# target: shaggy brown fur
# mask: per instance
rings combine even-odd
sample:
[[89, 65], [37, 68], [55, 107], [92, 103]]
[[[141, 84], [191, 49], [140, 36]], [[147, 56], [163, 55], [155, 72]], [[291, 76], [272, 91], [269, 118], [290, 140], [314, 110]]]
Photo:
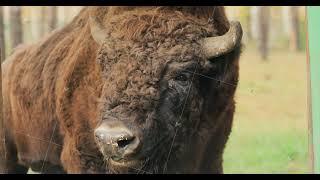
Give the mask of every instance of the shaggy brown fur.
[[[200, 66], [198, 73], [210, 75], [235, 85], [234, 86], [222, 85], [216, 81], [198, 79], [197, 85], [192, 88], [191, 101], [187, 103], [187, 111], [191, 114], [187, 119], [197, 119], [197, 121], [189, 122], [181, 128], [182, 133], [191, 134], [186, 127], [193, 126], [192, 132], [196, 132], [197, 137], [190, 137], [190, 141], [195, 143], [189, 152], [179, 154], [181, 148], [186, 150], [187, 146], [173, 145], [173, 159], [168, 161], [168, 172], [207, 172], [222, 173], [222, 153], [231, 129], [234, 109], [233, 97], [238, 78], [238, 60], [240, 47], [224, 57], [208, 68], [197, 40], [205, 37], [221, 35], [228, 31], [229, 26], [223, 7], [93, 7], [83, 9], [73, 21], [62, 29], [56, 30], [47, 37], [34, 44], [20, 47], [2, 64], [5, 132], [6, 140], [6, 149], [0, 149], [1, 153], [7, 152], [6, 159], [0, 161], [0, 172], [25, 173], [28, 167], [45, 172], [60, 170], [73, 173], [130, 172], [111, 167], [105, 160], [94, 140], [93, 131], [101, 121], [107, 120], [110, 113], [121, 115], [124, 119], [128, 119], [126, 123], [145, 130], [139, 132], [146, 142], [145, 147], [151, 147], [153, 140], [148, 139], [147, 135], [151, 135], [150, 129], [158, 133], [173, 130], [174, 122], [167, 122], [162, 124], [148, 123], [140, 119], [147, 119], [154, 109], [158, 109], [161, 98], [161, 82], [170, 82], [180, 64], [194, 62], [197, 58]], [[106, 27], [110, 39], [100, 46], [92, 38], [88, 21], [89, 14], [95, 17]], [[147, 165], [147, 171], [160, 172], [164, 165], [155, 166], [164, 162], [155, 159]], [[165, 159], [169, 147], [159, 147], [157, 151], [159, 158]], [[177, 143], [182, 143], [184, 134], [178, 134]], [[166, 66], [170, 63], [179, 63], [170, 69]], [[180, 158], [178, 165], [172, 163]], [[173, 166], [180, 167], [173, 171]], [[202, 99], [201, 102], [192, 99]], [[152, 134], [152, 137], [161, 135]]]

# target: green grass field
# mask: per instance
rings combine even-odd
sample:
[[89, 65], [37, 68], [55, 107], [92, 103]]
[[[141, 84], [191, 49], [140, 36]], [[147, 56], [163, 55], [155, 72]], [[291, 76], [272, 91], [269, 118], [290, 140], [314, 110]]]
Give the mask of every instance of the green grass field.
[[306, 56], [304, 52], [297, 53], [286, 51], [273, 51], [267, 62], [262, 61], [256, 52], [248, 48], [244, 52], [241, 57], [240, 66], [240, 79], [236, 97], [236, 112], [234, 120], [233, 129], [224, 154], [224, 173], [310, 173], [308, 153], [307, 88]]

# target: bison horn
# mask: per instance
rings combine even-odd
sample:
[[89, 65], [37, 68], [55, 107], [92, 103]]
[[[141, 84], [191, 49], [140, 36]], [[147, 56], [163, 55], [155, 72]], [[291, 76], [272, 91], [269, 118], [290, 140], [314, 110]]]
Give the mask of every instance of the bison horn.
[[242, 29], [241, 24], [237, 21], [233, 21], [231, 22], [230, 23], [230, 27], [228, 31], [228, 32], [221, 36], [211, 37], [205, 38], [201, 40], [201, 44], [205, 54], [206, 58], [211, 59], [209, 58], [214, 58], [225, 54], [231, 52], [234, 48], [240, 44], [242, 37]]
[[107, 32], [101, 23], [99, 22], [94, 18], [90, 16], [89, 18], [89, 22], [90, 26], [91, 34], [93, 38], [98, 44], [102, 45], [103, 41], [105, 40], [107, 36]]

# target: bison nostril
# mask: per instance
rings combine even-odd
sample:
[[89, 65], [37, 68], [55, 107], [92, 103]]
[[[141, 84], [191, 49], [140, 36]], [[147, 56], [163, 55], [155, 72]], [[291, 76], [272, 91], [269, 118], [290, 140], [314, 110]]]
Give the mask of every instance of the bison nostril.
[[131, 155], [137, 153], [141, 146], [140, 139], [136, 136], [129, 130], [125, 128], [119, 127], [102, 127], [104, 126], [97, 128], [95, 131], [95, 138], [97, 142], [97, 144], [101, 150], [103, 154], [109, 157], [115, 156], [119, 156], [122, 157]]
[[123, 148], [132, 143], [134, 139], [134, 137], [130, 137], [132, 138], [127, 138], [118, 140], [117, 143], [119, 148]]

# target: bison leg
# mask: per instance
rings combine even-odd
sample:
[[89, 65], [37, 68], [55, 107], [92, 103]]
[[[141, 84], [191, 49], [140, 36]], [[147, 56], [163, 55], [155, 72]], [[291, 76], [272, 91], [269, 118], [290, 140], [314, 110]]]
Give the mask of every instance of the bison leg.
[[45, 172], [47, 174], [65, 174], [66, 172], [64, 170], [61, 166], [51, 166], [47, 168]]
[[10, 174], [27, 174], [29, 168], [26, 167], [18, 164], [17, 163], [13, 163], [6, 167], [7, 169], [7, 173]]
[[[18, 162], [17, 151], [14, 145], [8, 141], [3, 141], [1, 142], [0, 155], [1, 155], [0, 160], [0, 175], [1, 173], [16, 174], [25, 174], [27, 173], [29, 168], [19, 164]], [[3, 142], [5, 143], [2, 143]]]
[[76, 144], [70, 139], [72, 138], [65, 138], [64, 143], [63, 149], [61, 155], [61, 160], [63, 168], [65, 169], [67, 173], [75, 173], [77, 174], [84, 173], [86, 172], [82, 169], [85, 168], [80, 165], [82, 164], [81, 162], [79, 154], [78, 154], [74, 144]]
[[[75, 141], [76, 137], [73, 138], [65, 138], [64, 142], [64, 146], [61, 155], [61, 160], [63, 167], [67, 172], [68, 173], [73, 173], [80, 174], [85, 173], [87, 174], [104, 173], [105, 171], [103, 158], [98, 158], [100, 157], [92, 155], [96, 151], [88, 148], [86, 152], [82, 151], [78, 149], [81, 145], [77, 146]], [[84, 145], [85, 143], [79, 140], [79, 144], [83, 143]]]
[[31, 165], [31, 170], [38, 173], [45, 174], [64, 174], [66, 173], [61, 166], [55, 165], [50, 164], [49, 162], [45, 162], [45, 166], [43, 167], [42, 168], [43, 162], [38, 162], [40, 163], [35, 163]]

